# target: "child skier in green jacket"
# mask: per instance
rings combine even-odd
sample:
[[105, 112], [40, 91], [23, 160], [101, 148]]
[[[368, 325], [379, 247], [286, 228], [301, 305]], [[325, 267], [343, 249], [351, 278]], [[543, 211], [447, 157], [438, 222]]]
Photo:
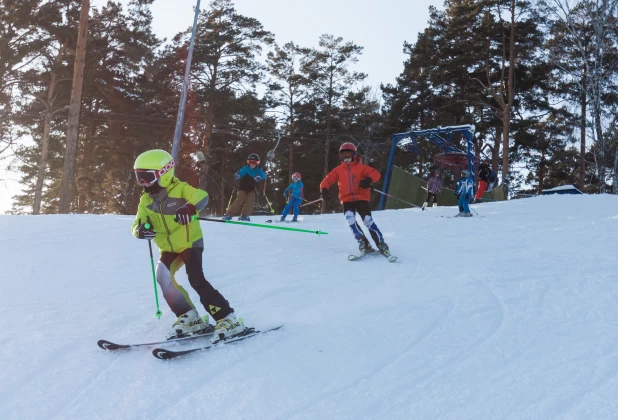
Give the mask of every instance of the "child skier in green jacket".
[[153, 240], [160, 250], [160, 257], [156, 269], [156, 277], [166, 301], [178, 318], [167, 335], [167, 339], [185, 336], [206, 331], [211, 327], [204, 324], [185, 289], [176, 282], [174, 275], [184, 264], [191, 285], [200, 297], [200, 301], [206, 310], [217, 322], [214, 330], [213, 343], [238, 334], [246, 330], [241, 319], [237, 319], [227, 300], [205, 279], [202, 266], [202, 255], [204, 247], [203, 235], [199, 221], [192, 218], [208, 204], [208, 195], [206, 191], [194, 188], [174, 177], [174, 160], [167, 151], [155, 149], [140, 154], [135, 161], [134, 170], [137, 181], [144, 189], [132, 227], [133, 235], [140, 239]]

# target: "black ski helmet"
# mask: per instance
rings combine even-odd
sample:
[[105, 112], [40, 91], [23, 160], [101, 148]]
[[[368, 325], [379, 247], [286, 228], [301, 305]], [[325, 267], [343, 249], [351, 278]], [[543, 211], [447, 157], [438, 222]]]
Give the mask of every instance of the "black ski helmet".
[[252, 161], [250, 160], [257, 161], [258, 163], [260, 162], [260, 158], [258, 154], [254, 153], [252, 153], [247, 157], [247, 161]]

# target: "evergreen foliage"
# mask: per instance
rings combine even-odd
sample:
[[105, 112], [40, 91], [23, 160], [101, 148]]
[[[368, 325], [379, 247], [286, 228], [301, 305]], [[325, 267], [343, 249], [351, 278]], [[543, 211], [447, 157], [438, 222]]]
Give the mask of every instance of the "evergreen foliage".
[[[339, 163], [337, 151], [341, 142], [354, 141], [368, 163], [384, 171], [392, 133], [458, 124], [475, 124], [475, 155], [492, 159], [492, 170], [506, 176], [511, 188], [534, 192], [564, 184], [575, 184], [589, 192], [600, 192], [613, 184], [613, 192], [618, 193], [617, 151], [618, 63], [617, 0], [583, 1], [573, 8], [561, 9], [567, 0], [446, 0], [442, 11], [431, 6], [429, 23], [413, 43], [402, 40], [406, 60], [395, 84], [382, 85], [379, 93], [362, 84], [367, 76], [356, 69], [364, 47], [332, 34], [323, 34], [313, 46], [299, 46], [292, 40], [281, 46], [274, 43], [274, 35], [257, 20], [237, 13], [231, 0], [214, 0], [200, 13], [177, 174], [183, 179], [210, 192], [210, 212], [223, 214], [234, 188], [233, 173], [243, 166], [249, 153], [258, 153], [269, 174], [265, 192], [277, 212], [286, 204], [280, 192], [288, 185], [292, 172], [302, 172], [307, 199], [317, 199], [321, 177]], [[133, 161], [138, 154], [152, 148], [171, 149], [191, 31], [190, 27], [166, 43], [152, 32], [151, 0], [132, 0], [126, 5], [113, 1], [91, 10], [71, 211], [81, 213], [134, 213], [141, 193], [132, 176]], [[3, 0], [0, 10], [0, 158], [13, 154], [12, 168], [20, 173], [23, 192], [15, 197], [13, 213], [57, 213], [62, 176], [69, 104], [81, 1], [75, 0]], [[421, 143], [419, 155], [399, 154], [397, 164], [423, 176], [434, 167], [433, 157], [438, 151], [430, 143]], [[270, 210], [261, 188], [257, 200], [262, 211]], [[456, 136], [453, 141], [463, 147], [463, 140]]]

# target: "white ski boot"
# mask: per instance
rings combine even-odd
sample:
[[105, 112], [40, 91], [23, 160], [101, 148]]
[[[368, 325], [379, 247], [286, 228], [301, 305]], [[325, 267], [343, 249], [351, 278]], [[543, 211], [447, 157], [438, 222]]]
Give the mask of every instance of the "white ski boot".
[[428, 202], [424, 202], [421, 208], [422, 208], [422, 211], [424, 211], [428, 204]]
[[178, 317], [178, 318], [166, 336], [166, 339], [173, 339], [194, 334], [202, 330], [206, 330], [210, 325], [203, 322], [196, 309], [193, 309]]
[[243, 323], [242, 318], [237, 319], [235, 314], [233, 312], [228, 315], [222, 319], [218, 320], [214, 330], [214, 334], [211, 340], [213, 344], [215, 343], [237, 335], [241, 333], [246, 329]]

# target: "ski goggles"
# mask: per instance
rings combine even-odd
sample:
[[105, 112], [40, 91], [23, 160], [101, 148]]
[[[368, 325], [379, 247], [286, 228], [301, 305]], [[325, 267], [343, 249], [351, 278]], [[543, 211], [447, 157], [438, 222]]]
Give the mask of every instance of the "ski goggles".
[[147, 187], [152, 185], [166, 173], [170, 170], [175, 166], [174, 160], [171, 160], [166, 166], [159, 170], [139, 169], [134, 170], [137, 182], [141, 185]]
[[292, 181], [298, 181], [301, 179], [297, 177], [292, 177]]
[[250, 165], [257, 165], [261, 162], [258, 160], [247, 160], [247, 163]]
[[354, 156], [355, 152], [350, 150], [344, 150], [339, 153], [340, 157], [341, 160], [348, 159], [352, 159]]

